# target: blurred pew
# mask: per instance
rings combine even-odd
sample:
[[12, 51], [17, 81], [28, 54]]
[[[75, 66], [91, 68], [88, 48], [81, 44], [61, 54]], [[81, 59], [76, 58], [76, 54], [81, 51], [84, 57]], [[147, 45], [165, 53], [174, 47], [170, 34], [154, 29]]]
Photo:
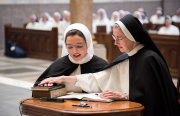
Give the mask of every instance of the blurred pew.
[[176, 79], [180, 78], [180, 36], [170, 35], [162, 35], [154, 34], [150, 34], [151, 37], [157, 46], [164, 57], [166, 61], [170, 71], [171, 75], [174, 78], [178, 78]]
[[[58, 32], [57, 28], [52, 28], [52, 30], [50, 31], [32, 30], [21, 28], [17, 28], [11, 27], [11, 24], [5, 24], [4, 29], [5, 27], [5, 43], [9, 40], [10, 40], [25, 51], [27, 56], [28, 57], [32, 58], [36, 58], [50, 60], [56, 60], [58, 52], [57, 53], [58, 47]], [[6, 43], [5, 45], [5, 50], [6, 48]]]

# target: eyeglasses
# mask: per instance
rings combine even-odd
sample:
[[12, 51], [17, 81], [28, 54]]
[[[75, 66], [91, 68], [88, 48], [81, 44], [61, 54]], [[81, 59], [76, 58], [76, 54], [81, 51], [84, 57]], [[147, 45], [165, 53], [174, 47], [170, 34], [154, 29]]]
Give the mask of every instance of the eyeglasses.
[[68, 50], [72, 50], [74, 46], [76, 46], [74, 47], [78, 50], [82, 49], [85, 44], [86, 43], [79, 43], [75, 45], [66, 44], [66, 46]]
[[113, 35], [112, 34], [113, 39], [119, 41], [119, 42], [125, 38], [127, 37], [121, 38], [117, 38]]

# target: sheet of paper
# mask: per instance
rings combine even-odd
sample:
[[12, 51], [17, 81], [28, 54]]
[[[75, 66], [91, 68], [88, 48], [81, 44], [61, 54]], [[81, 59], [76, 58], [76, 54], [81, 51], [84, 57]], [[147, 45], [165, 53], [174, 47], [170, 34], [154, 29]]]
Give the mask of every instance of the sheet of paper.
[[99, 97], [100, 93], [96, 93], [84, 94], [85, 93], [78, 94], [80, 93], [76, 94], [72, 93], [74, 94], [58, 97], [58, 98], [71, 99], [72, 98], [73, 99], [77, 98], [75, 99], [89, 98], [93, 101], [94, 98], [95, 101], [99, 101], [97, 100], [101, 101], [105, 101], [110, 102], [114, 100], [108, 99], [101, 99], [103, 98]]

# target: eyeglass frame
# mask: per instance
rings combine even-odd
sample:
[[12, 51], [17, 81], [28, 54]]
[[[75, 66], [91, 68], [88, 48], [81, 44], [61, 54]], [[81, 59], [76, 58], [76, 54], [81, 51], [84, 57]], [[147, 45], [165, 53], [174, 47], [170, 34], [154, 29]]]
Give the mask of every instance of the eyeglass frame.
[[116, 42], [116, 40], [120, 42], [122, 40], [125, 38], [126, 38], [126, 36], [122, 38], [116, 38], [113, 34], [112, 36], [113, 38]]
[[[76, 45], [66, 44], [67, 51], [68, 50], [72, 50], [74, 48], [74, 47], [74, 45], [77, 50], [79, 50], [83, 48], [86, 43], [84, 42], [82, 43], [77, 43]], [[82, 46], [83, 47], [79, 48], [76, 47], [78, 44], [82, 44]], [[69, 49], [67, 45], [71, 45], [71, 47], [73, 47], [72, 49]]]

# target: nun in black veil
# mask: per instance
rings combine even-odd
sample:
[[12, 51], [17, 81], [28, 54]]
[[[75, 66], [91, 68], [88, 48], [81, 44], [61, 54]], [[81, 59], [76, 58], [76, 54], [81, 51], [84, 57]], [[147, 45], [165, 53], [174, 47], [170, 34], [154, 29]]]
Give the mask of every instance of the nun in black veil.
[[62, 76], [55, 80], [47, 81], [45, 80], [41, 82], [41, 84], [48, 83], [53, 83], [68, 82], [80, 87], [85, 91], [90, 93], [91, 92], [102, 92], [99, 96], [106, 99], [123, 100], [129, 100], [135, 102], [141, 103], [145, 108], [143, 112], [143, 116], [180, 116], [180, 108], [177, 97], [178, 96], [178, 92], [172, 81], [172, 79], [168, 67], [164, 58], [155, 44], [145, 29], [142, 25], [137, 18], [131, 15], [127, 15], [116, 22], [113, 31], [113, 37], [115, 40], [115, 45], [117, 45], [121, 52], [126, 52], [120, 56], [110, 64], [106, 65], [100, 72], [95, 73], [78, 75], [74, 76]]

